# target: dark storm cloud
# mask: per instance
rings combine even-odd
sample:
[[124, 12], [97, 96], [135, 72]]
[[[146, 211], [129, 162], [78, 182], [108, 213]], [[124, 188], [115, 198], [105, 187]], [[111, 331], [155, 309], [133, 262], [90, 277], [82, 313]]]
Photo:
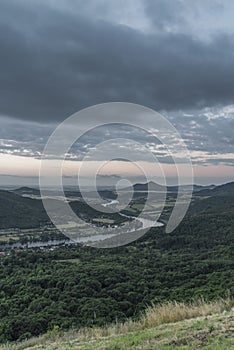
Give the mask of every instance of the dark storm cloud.
[[[67, 12], [60, 12], [53, 8], [29, 2], [2, 0], [1, 4], [0, 19], [0, 114], [25, 119], [40, 121], [56, 121], [63, 120], [72, 113], [84, 107], [99, 103], [111, 101], [124, 101], [138, 103], [157, 109], [174, 110], [179, 108], [194, 107], [216, 104], [226, 104], [234, 101], [234, 38], [230, 35], [220, 34], [208, 42], [202, 41], [190, 35], [162, 31], [152, 34], [143, 33], [125, 26], [95, 20], [95, 18]], [[163, 28], [167, 22], [174, 20], [166, 6], [158, 8]]]
[[[204, 37], [211, 32], [216, 32], [220, 30], [219, 25], [227, 31], [227, 24], [225, 28], [223, 21], [227, 23], [229, 19], [227, 13], [232, 11], [232, 6], [230, 0], [195, 0], [197, 1], [189, 0], [144, 0], [144, 7], [146, 15], [155, 30], [170, 32], [194, 33], [192, 34], [199, 37]], [[215, 22], [217, 17], [219, 21]]]
[[185, 8], [183, 1], [179, 0], [172, 0], [174, 1], [168, 0], [145, 0], [145, 11], [147, 15], [153, 24], [155, 28], [162, 30], [166, 30], [172, 27], [174, 27], [180, 24], [186, 25], [187, 24]]

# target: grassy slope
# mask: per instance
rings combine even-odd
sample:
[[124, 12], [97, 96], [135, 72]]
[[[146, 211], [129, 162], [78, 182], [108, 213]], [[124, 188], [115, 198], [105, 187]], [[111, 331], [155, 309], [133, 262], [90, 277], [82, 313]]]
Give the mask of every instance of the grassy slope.
[[58, 350], [72, 349], [93, 350], [120, 350], [133, 349], [145, 350], [160, 349], [164, 350], [181, 349], [187, 350], [194, 349], [227, 350], [234, 349], [234, 317], [233, 300], [229, 299], [210, 303], [201, 301], [188, 305], [189, 304], [170, 302], [149, 308], [139, 321], [133, 322], [132, 320], [122, 324], [113, 325], [106, 328], [88, 328], [77, 331], [73, 331], [62, 333], [55, 329], [45, 335], [38, 338], [33, 338], [22, 343], [2, 346], [0, 349], [4, 350], [8, 349], [17, 350], [24, 349], [31, 350], [35, 349]]

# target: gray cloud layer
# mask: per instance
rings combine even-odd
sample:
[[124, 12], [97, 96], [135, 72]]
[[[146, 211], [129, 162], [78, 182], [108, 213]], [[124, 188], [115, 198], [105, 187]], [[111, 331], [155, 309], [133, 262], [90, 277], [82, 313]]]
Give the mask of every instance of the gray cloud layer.
[[[212, 108], [200, 110], [200, 112], [189, 110], [185, 113], [179, 112], [168, 113], [167, 116], [172, 123], [177, 128], [191, 153], [194, 164], [220, 164], [233, 165], [233, 161], [234, 139], [233, 135], [234, 121], [234, 105], [223, 108]], [[144, 146], [149, 150], [155, 154], [162, 163], [171, 163], [172, 161], [167, 154], [166, 148], [151, 134], [137, 128], [124, 125], [111, 125], [107, 127], [100, 127], [86, 133], [76, 142], [67, 158], [71, 160], [81, 160], [90, 150], [95, 149], [96, 145], [105, 140], [112, 139], [114, 148], [117, 148], [115, 139], [122, 138], [138, 141], [143, 147], [136, 147], [134, 156], [136, 160], [145, 160], [145, 151]], [[41, 124], [9, 118], [0, 118], [1, 131], [0, 146], [0, 153], [39, 158], [48, 139], [56, 126], [52, 124], [41, 123]], [[103, 159], [109, 159], [109, 144], [103, 152]], [[130, 148], [132, 153], [132, 146]]]
[[[0, 0], [0, 123], [1, 127], [0, 140], [0, 154], [6, 154], [40, 158], [44, 145], [57, 123], [84, 107], [103, 102], [122, 101], [137, 103], [162, 111], [179, 131], [191, 151], [194, 164], [203, 165], [218, 164], [233, 165], [234, 141], [233, 135], [234, 121], [234, 30], [232, 14], [234, 10], [234, 3], [228, 0], [185, 0], [96, 0], [41, 0], [37, 2], [29, 0]], [[155, 139], [138, 130], [119, 126], [118, 128], [101, 128], [85, 135], [73, 148], [69, 159], [80, 160], [92, 148], [107, 137], [114, 138], [122, 137], [138, 140], [156, 155], [161, 162], [171, 163], [171, 159]], [[144, 152], [135, 148], [135, 159], [144, 159]]]
[[[2, 0], [0, 15], [0, 45], [1, 49], [0, 62], [0, 114], [22, 119], [41, 121], [63, 120], [72, 113], [86, 106], [109, 101], [124, 101], [138, 103], [160, 110], [171, 110], [232, 103], [234, 98], [234, 37], [227, 33], [218, 33], [209, 42], [199, 39], [191, 34], [165, 30], [147, 33], [125, 26], [95, 19], [90, 9], [90, 16], [68, 11], [61, 12], [54, 7], [45, 6], [41, 1], [41, 5], [25, 1], [12, 1]], [[183, 21], [178, 14], [182, 2], [145, 1], [145, 10], [151, 21], [164, 28], [168, 28], [168, 23], [183, 22], [186, 15], [182, 10]], [[82, 2], [77, 1], [75, 6], [77, 10]]]

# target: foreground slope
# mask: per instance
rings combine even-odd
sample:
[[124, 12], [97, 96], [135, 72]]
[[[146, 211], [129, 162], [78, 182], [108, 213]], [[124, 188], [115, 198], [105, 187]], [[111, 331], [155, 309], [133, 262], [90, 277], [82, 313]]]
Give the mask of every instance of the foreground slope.
[[55, 328], [45, 335], [38, 338], [33, 338], [22, 343], [2, 346], [2, 350], [10, 349], [15, 350], [23, 349], [31, 350], [35, 349], [56, 350], [76, 349], [91, 350], [121, 350], [132, 349], [150, 350], [155, 349], [162, 350], [183, 349], [192, 350], [198, 349], [227, 350], [234, 349], [234, 317], [233, 300], [228, 299], [210, 303], [206, 303], [202, 301], [193, 304], [175, 303], [170, 302], [162, 305], [149, 308], [139, 321], [133, 322], [129, 321], [125, 323], [112, 325], [107, 328], [88, 328], [77, 331], [73, 331], [61, 333]]

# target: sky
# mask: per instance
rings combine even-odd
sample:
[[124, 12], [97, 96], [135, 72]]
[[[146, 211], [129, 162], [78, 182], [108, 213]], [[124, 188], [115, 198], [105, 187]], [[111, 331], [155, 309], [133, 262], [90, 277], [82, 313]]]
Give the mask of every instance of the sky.
[[[229, 0], [120, 0], [1, 0], [0, 5], [0, 159], [0, 185], [37, 184], [41, 157], [45, 144], [56, 126], [72, 114], [86, 107], [101, 103], [122, 101], [144, 105], [161, 113], [176, 127], [189, 150], [193, 164], [196, 183], [203, 184], [228, 182], [234, 180], [234, 21], [234, 2]], [[172, 184], [175, 177], [175, 168], [162, 145], [143, 131], [120, 125], [100, 128], [85, 134], [73, 148], [64, 166], [64, 175], [67, 182], [76, 183], [76, 174], [86, 153], [108, 137], [126, 137], [140, 142], [159, 158]], [[127, 175], [139, 181], [141, 174], [130, 163], [120, 159], [111, 162], [99, 173], [105, 184], [108, 179], [120, 179]], [[145, 150], [135, 149], [136, 159], [143, 164]], [[87, 166], [87, 179], [93, 167]], [[145, 162], [144, 167], [150, 169], [150, 162]], [[102, 159], [109, 158], [106, 152]]]

